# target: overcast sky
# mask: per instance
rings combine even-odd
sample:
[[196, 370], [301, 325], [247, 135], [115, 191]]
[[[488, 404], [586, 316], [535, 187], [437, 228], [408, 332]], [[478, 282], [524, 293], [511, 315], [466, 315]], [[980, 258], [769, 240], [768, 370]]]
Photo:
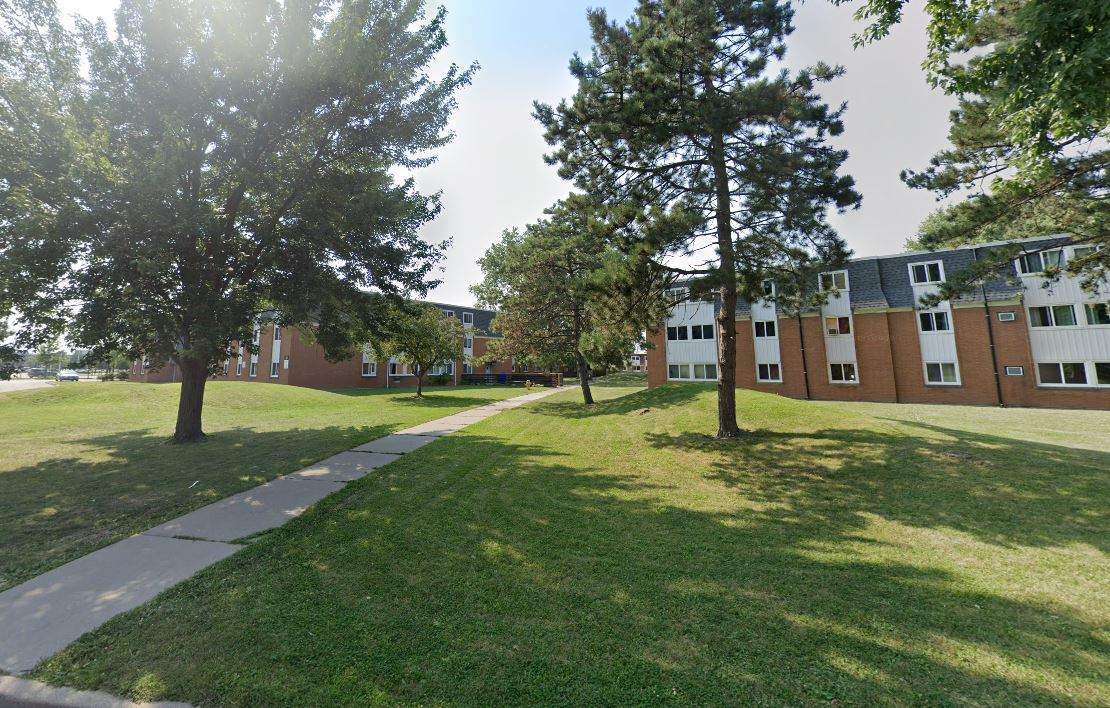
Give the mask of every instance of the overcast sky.
[[[627, 18], [635, 4], [634, 0], [447, 0], [449, 46], [442, 60], [465, 65], [477, 60], [482, 67], [473, 84], [459, 95], [459, 109], [452, 122], [456, 141], [441, 152], [438, 162], [418, 175], [421, 190], [443, 192], [444, 209], [439, 219], [425, 230], [427, 239], [453, 238], [439, 288], [429, 296], [437, 301], [472, 304], [469, 287], [481, 277], [475, 261], [505, 228], [530, 223], [571, 188], [541, 160], [546, 148], [540, 128], [531, 116], [532, 100], [554, 103], [575, 90], [566, 65], [573, 52], [588, 53], [589, 39], [584, 12], [591, 6], [606, 6], [612, 18]], [[861, 210], [833, 218], [836, 226], [859, 256], [897, 253], [922, 220], [936, 205], [931, 194], [906, 188], [898, 178], [901, 168], [923, 167], [934, 152], [946, 144], [947, 114], [954, 101], [929, 87], [920, 68], [925, 39], [922, 3], [911, 3], [905, 20], [884, 42], [855, 51], [850, 38], [856, 27], [849, 8], [832, 6], [827, 0], [811, 0], [796, 7], [795, 32], [788, 41], [787, 63], [797, 68], [820, 60], [845, 66], [847, 74], [826, 88], [825, 99], [832, 104], [847, 101], [846, 131], [837, 142], [851, 153], [845, 169], [854, 176], [864, 199]], [[64, 11], [109, 17], [116, 0], [60, 0]]]

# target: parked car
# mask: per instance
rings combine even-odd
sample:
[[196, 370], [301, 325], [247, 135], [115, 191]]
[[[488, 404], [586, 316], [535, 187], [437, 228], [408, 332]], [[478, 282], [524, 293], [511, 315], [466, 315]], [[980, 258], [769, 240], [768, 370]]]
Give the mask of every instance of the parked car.
[[63, 369], [58, 372], [55, 377], [57, 381], [73, 381], [75, 382], [79, 381], [79, 375], [75, 370], [67, 369]]

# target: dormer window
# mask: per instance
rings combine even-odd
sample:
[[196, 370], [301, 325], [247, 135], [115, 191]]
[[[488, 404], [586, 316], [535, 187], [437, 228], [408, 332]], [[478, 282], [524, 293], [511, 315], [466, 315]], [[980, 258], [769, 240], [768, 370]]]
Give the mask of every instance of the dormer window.
[[761, 289], [764, 296], [769, 298], [776, 296], [776, 287], [774, 281], [770, 280], [764, 280], [761, 284]]
[[444, 315], [448, 318], [454, 318], [455, 314], [453, 310], [444, 310]]
[[462, 321], [464, 325], [473, 325], [473, 313], [469, 312], [462, 312]]
[[830, 290], [844, 291], [848, 291], [848, 275], [846, 270], [829, 272], [820, 274], [820, 286], [822, 291], [832, 291]]
[[274, 330], [273, 340], [276, 342], [280, 342], [282, 339], [282, 329], [280, 325], [275, 325]]
[[942, 263], [937, 261], [923, 263], [914, 263], [909, 266], [913, 284], [917, 285], [936, 284], [944, 282], [944, 272]]
[[1017, 266], [1020, 274], [1035, 275], [1042, 273], [1049, 267], [1055, 267], [1059, 268], [1065, 266], [1065, 259], [1062, 249], [1057, 249], [1049, 251], [1034, 252], [1021, 255], [1017, 261]]

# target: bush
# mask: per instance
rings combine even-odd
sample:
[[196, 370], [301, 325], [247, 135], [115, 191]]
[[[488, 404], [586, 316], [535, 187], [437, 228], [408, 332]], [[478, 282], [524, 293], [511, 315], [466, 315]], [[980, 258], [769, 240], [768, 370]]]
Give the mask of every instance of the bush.
[[129, 378], [129, 371], [120, 371], [115, 374], [116, 380], [123, 381], [127, 381]]

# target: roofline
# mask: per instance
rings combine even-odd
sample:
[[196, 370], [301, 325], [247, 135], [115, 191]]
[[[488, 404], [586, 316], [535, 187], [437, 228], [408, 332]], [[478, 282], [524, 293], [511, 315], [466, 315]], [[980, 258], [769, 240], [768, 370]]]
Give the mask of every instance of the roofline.
[[894, 254], [870, 256], [849, 259], [848, 263], [862, 262], [872, 260], [880, 260], [913, 256], [924, 256], [932, 254], [937, 254], [984, 248], [1044, 241], [1062, 238], [1071, 238], [1071, 234], [1060, 233], [1034, 237], [979, 243], [966, 244], [959, 246], [932, 250], [908, 251]]

